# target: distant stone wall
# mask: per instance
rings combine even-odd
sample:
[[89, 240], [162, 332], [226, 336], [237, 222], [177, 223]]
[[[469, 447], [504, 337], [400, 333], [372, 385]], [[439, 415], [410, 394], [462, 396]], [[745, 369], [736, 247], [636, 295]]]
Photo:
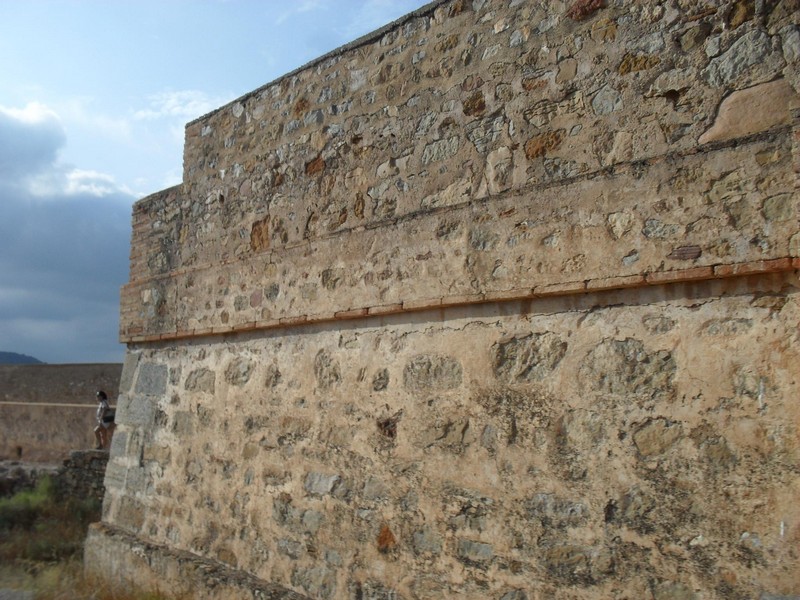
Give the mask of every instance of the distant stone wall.
[[114, 405], [116, 400], [122, 368], [122, 364], [67, 364], [63, 365], [0, 365], [0, 460], [16, 460], [59, 463], [73, 450], [93, 448], [96, 442], [92, 431], [95, 425], [96, 391], [103, 388]]
[[666, 3], [448, 0], [430, 5], [187, 126], [183, 184], [136, 203], [129, 283], [122, 292], [121, 336], [129, 345], [120, 386], [118, 426], [106, 475], [103, 525], [92, 530], [86, 563], [106, 578], [207, 598], [305, 595], [314, 598], [763, 598], [798, 595], [800, 413], [797, 406], [800, 341], [798, 186], [800, 135], [797, 88], [800, 41], [797, 6], [791, 2]]

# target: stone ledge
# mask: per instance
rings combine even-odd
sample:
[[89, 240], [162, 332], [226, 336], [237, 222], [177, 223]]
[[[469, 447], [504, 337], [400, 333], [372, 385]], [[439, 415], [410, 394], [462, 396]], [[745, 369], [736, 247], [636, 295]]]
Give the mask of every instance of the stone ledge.
[[[291, 600], [309, 600], [308, 597], [276, 584], [270, 583], [219, 562], [145, 541], [123, 530], [104, 523], [94, 523], [90, 527], [85, 545], [85, 555], [86, 575], [108, 581], [128, 592], [132, 586], [143, 591], [158, 592], [168, 591], [170, 596], [228, 599]], [[94, 571], [98, 565], [102, 565], [102, 573]]]
[[356, 308], [329, 315], [300, 315], [262, 321], [244, 323], [239, 326], [214, 327], [148, 335], [120, 336], [121, 343], [143, 343], [263, 330], [415, 312], [491, 302], [504, 302], [570, 295], [719, 279], [792, 271], [800, 269], [800, 258], [783, 257], [777, 259], [646, 273], [538, 286], [532, 290], [527, 288], [512, 290], [416, 300], [395, 304]]

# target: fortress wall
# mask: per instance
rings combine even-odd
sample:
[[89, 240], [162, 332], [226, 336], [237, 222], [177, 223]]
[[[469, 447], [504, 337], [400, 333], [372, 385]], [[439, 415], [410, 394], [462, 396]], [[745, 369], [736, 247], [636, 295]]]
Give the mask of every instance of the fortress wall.
[[96, 444], [92, 431], [95, 425], [95, 392], [100, 389], [106, 390], [113, 405], [120, 385], [121, 364], [70, 364], [66, 365], [0, 365], [0, 458], [38, 462], [61, 462], [72, 450], [91, 448]]
[[451, 1], [428, 6], [188, 125], [182, 184], [136, 203], [129, 283], [122, 292], [121, 338], [129, 344], [120, 386], [119, 424], [107, 472], [103, 525], [91, 530], [86, 563], [107, 578], [204, 597], [421, 598], [750, 598], [798, 594], [798, 425], [798, 173], [800, 169], [797, 82], [800, 35], [794, 3], [598, 3]]

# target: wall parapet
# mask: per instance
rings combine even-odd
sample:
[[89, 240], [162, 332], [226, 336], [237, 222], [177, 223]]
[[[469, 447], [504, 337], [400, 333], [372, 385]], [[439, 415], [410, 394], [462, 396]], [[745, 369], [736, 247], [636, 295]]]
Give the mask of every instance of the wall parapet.
[[[490, 3], [438, 2], [420, 9], [388, 28], [345, 47], [187, 125], [183, 184], [140, 201], [135, 207], [130, 283], [123, 288], [120, 334], [124, 341], [192, 331], [230, 330], [256, 323], [349, 312], [367, 307], [425, 302], [448, 296], [483, 296], [506, 291], [652, 273], [797, 256], [796, 177], [793, 172], [794, 55], [775, 50], [777, 42], [794, 39], [780, 10], [755, 15], [731, 28], [724, 6], [707, 14], [656, 13], [634, 3], [596, 10], [581, 21], [522, 2], [500, 15]], [[765, 168], [785, 175], [764, 179]]]

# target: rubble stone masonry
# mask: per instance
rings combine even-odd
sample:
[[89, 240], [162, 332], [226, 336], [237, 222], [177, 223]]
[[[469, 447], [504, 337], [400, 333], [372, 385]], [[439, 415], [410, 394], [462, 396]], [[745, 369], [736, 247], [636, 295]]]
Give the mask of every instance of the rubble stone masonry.
[[800, 596], [800, 389], [798, 174], [800, 170], [800, 7], [796, 1], [448, 0], [431, 4], [187, 125], [183, 184], [148, 197], [134, 206], [130, 281], [122, 291], [121, 339], [128, 344], [101, 523], [91, 530], [86, 549], [89, 568], [105, 578], [197, 598], [437, 599], [767, 599]]

